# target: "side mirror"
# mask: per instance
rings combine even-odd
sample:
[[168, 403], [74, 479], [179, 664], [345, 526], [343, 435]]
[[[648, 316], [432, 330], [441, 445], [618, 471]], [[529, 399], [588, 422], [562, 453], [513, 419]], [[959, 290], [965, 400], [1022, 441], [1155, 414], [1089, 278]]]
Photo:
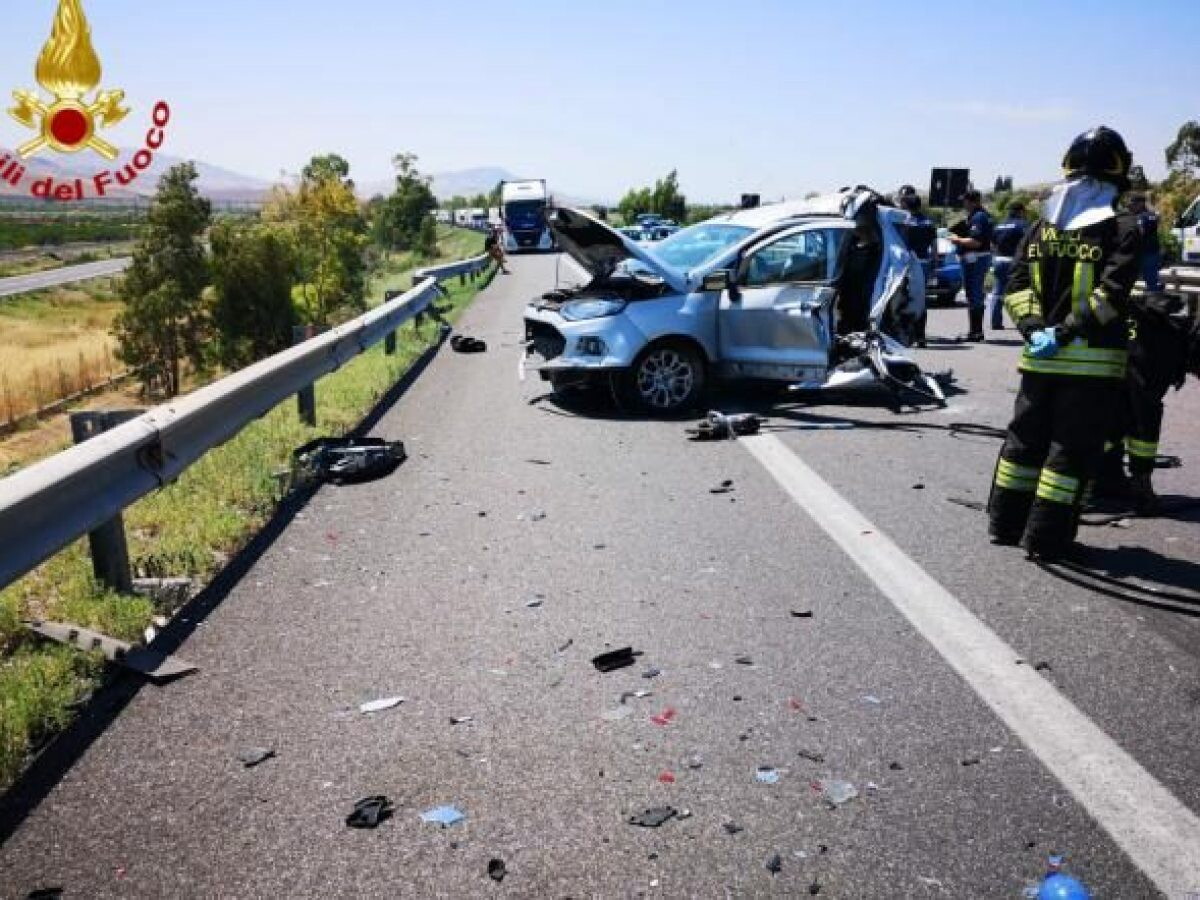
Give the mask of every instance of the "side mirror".
[[732, 290], [734, 287], [733, 273], [727, 269], [717, 269], [705, 275], [702, 282], [702, 290], [706, 292]]

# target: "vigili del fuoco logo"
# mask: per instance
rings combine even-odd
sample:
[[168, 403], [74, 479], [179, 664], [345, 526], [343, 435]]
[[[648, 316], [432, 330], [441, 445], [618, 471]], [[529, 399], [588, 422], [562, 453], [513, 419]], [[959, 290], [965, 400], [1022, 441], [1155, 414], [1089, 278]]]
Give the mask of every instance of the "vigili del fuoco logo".
[[13, 91], [14, 104], [8, 114], [22, 126], [36, 133], [10, 153], [0, 154], [0, 179], [15, 188], [22, 188], [37, 199], [76, 201], [108, 197], [115, 189], [130, 188], [138, 177], [152, 165], [155, 151], [162, 147], [172, 112], [165, 101], [157, 101], [151, 113], [151, 124], [140, 147], [125, 164], [96, 171], [92, 176], [60, 179], [50, 176], [33, 178], [25, 161], [40, 153], [80, 154], [89, 151], [110, 162], [117, 161], [119, 149], [101, 134], [122, 122], [130, 114], [123, 89], [101, 89], [103, 71], [80, 0], [59, 0], [50, 35], [36, 61], [35, 80], [52, 97], [46, 98], [35, 90], [19, 89]]

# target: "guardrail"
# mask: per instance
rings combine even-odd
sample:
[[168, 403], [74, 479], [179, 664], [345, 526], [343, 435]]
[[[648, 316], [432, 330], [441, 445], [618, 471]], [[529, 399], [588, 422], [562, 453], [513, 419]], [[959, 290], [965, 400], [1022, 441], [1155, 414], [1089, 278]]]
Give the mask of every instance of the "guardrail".
[[[250, 423], [374, 345], [394, 335], [399, 327], [429, 309], [444, 279], [478, 275], [488, 267], [489, 257], [482, 257], [417, 271], [413, 289], [352, 321], [159, 407], [0, 481], [0, 589], [8, 585], [75, 540], [116, 519], [130, 504], [172, 481], [207, 452], [229, 440]], [[93, 565], [106, 583], [111, 583], [111, 567], [98, 557], [93, 546]]]

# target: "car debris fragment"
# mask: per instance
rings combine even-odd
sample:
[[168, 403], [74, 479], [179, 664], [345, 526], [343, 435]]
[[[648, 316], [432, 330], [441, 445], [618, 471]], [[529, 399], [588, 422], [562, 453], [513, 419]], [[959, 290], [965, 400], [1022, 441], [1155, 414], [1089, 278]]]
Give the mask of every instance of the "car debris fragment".
[[765, 868], [773, 875], [779, 874], [782, 870], [783, 866], [782, 856], [778, 853], [774, 853], [765, 863]]
[[838, 779], [820, 780], [819, 785], [824, 798], [831, 808], [836, 808], [858, 797], [858, 791], [852, 783]]
[[650, 828], [657, 828], [678, 815], [677, 810], [669, 806], [651, 808], [630, 818], [629, 823], [636, 826]]
[[687, 429], [687, 433], [696, 441], [728, 440], [758, 434], [766, 420], [754, 414], [736, 414], [730, 415], [717, 411], [710, 411], [705, 419], [700, 422], [695, 428]]
[[725, 479], [720, 485], [709, 490], [709, 494], [727, 494], [732, 492], [735, 490], [733, 481], [729, 479]]
[[677, 716], [677, 710], [668, 707], [661, 713], [651, 717], [650, 721], [654, 724], [664, 727], [668, 726], [674, 721]]
[[499, 883], [503, 881], [507, 874], [507, 869], [506, 864], [502, 859], [494, 858], [489, 861], [487, 871], [489, 878]]
[[155, 683], [164, 683], [198, 671], [198, 667], [179, 658], [145, 647], [138, 647], [86, 628], [69, 623], [42, 621], [25, 622], [29, 630], [46, 639], [69, 645], [88, 652], [98, 651], [109, 661], [143, 675]]
[[823, 764], [825, 761], [825, 756], [818, 752], [805, 749], [799, 750], [797, 755], [807, 760], [817, 764]]
[[253, 768], [268, 760], [276, 757], [276, 752], [272, 749], [260, 747], [253, 747], [242, 750], [238, 754], [238, 758], [246, 769]]
[[755, 777], [758, 782], [766, 784], [775, 784], [779, 782], [781, 776], [778, 770], [772, 767], [763, 766], [757, 769]]
[[361, 799], [355, 805], [352, 812], [345, 820], [348, 827], [363, 829], [372, 829], [393, 816], [394, 806], [385, 795], [376, 795]]
[[653, 679], [659, 677], [662, 673], [661, 669], [655, 667], [651, 667], [644, 671], [641, 676], [644, 679]]
[[453, 725], [459, 725], [473, 723], [475, 717], [468, 715], [467, 716], [451, 717], [450, 722]]
[[394, 708], [405, 702], [405, 698], [398, 696], [376, 699], [359, 705], [359, 709], [361, 714], [371, 714], [389, 710]]
[[812, 610], [806, 610], [802, 611], [792, 610], [790, 615], [794, 618], [812, 618], [814, 614]]
[[606, 673], [630, 666], [634, 664], [636, 655], [632, 647], [625, 647], [617, 650], [609, 651], [596, 656], [592, 661], [595, 668], [602, 673]]
[[743, 827], [734, 822], [730, 821], [731, 822], [724, 822], [722, 825], [723, 830], [730, 835], [735, 835], [744, 831]]
[[465, 820], [466, 815], [454, 807], [450, 806], [441, 806], [419, 814], [422, 821], [428, 824], [437, 824], [444, 828], [448, 828]]
[[487, 352], [487, 343], [477, 338], [461, 335], [453, 335], [450, 340], [451, 347], [455, 352], [463, 354], [472, 354]]

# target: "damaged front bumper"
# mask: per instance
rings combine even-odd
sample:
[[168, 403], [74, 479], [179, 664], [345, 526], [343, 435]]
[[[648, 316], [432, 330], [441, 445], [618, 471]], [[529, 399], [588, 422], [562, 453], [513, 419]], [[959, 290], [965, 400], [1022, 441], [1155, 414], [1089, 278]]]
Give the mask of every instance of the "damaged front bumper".
[[553, 309], [531, 305], [525, 314], [525, 355], [521, 371], [536, 370], [544, 381], [585, 381], [594, 377], [628, 369], [645, 343], [645, 338], [626, 317], [620, 315], [572, 322], [564, 318]]

